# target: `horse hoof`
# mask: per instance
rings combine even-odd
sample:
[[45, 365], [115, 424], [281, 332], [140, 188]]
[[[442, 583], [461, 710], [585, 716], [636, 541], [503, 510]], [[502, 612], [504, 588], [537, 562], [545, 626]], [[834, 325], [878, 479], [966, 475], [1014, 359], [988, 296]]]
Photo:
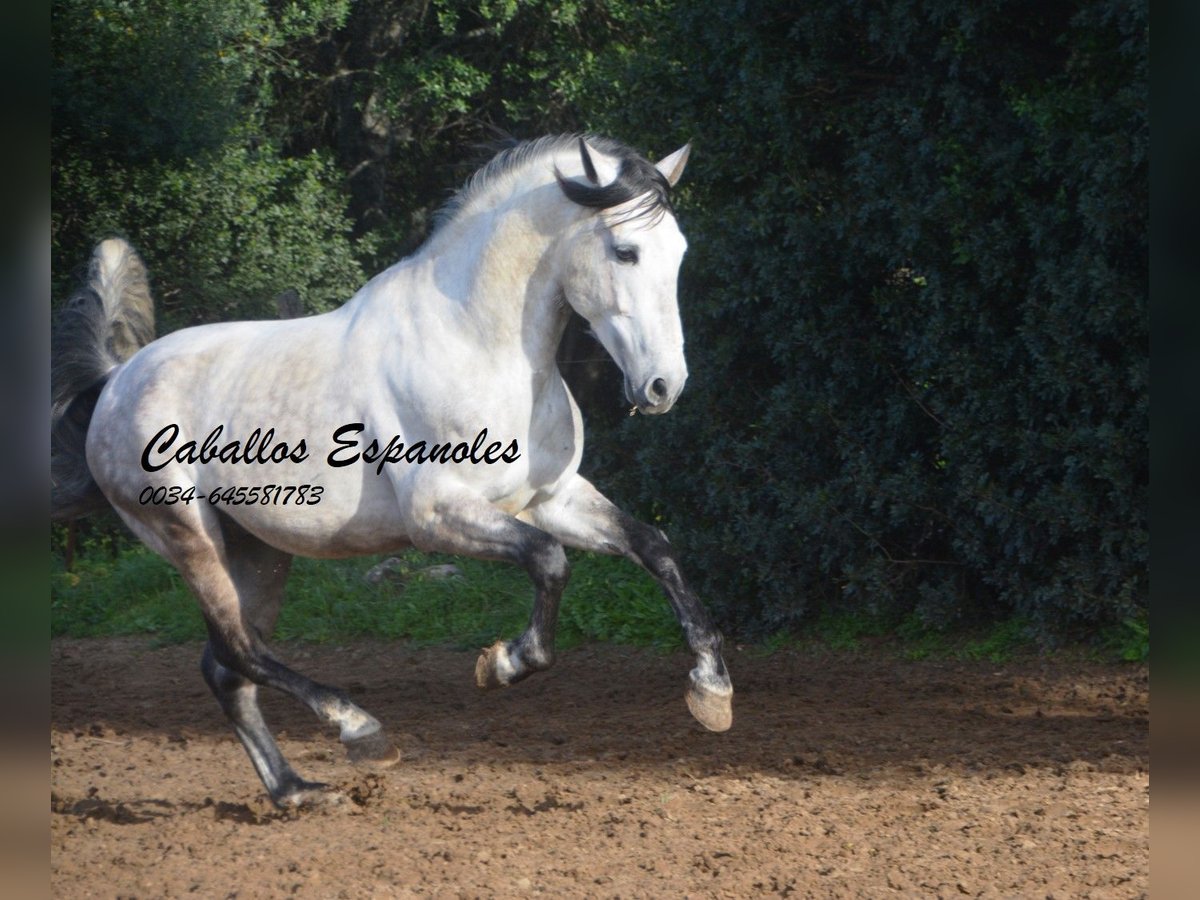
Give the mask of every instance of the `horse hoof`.
[[729, 730], [732, 724], [732, 689], [725, 692], [718, 692], [692, 681], [685, 693], [685, 700], [689, 710], [695, 719], [709, 731], [720, 732]]
[[387, 737], [383, 730], [380, 729], [366, 735], [352, 739], [343, 742], [349, 759], [353, 764], [375, 768], [389, 768], [401, 760], [401, 753]]
[[275, 805], [283, 809], [311, 809], [321, 807], [337, 806], [345, 802], [347, 798], [339, 792], [331, 790], [326, 783], [301, 781], [289, 789], [272, 798]]
[[482, 649], [475, 668], [475, 678], [477, 686], [482, 689], [492, 689], [509, 685], [507, 679], [502, 678], [500, 671], [511, 669], [506, 646], [504, 641], [498, 641], [491, 646]]

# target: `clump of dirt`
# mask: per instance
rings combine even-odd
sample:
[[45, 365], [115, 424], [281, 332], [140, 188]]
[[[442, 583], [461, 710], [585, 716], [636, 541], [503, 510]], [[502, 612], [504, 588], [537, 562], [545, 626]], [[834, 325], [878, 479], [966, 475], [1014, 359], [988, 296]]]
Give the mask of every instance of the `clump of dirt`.
[[390, 729], [403, 758], [386, 772], [358, 771], [347, 762], [336, 737], [293, 700], [263, 692], [264, 711], [289, 759], [303, 776], [328, 783], [339, 801], [293, 812], [274, 809], [198, 673], [199, 646], [155, 647], [140, 638], [52, 642], [51, 777], [51, 885], [54, 896], [378, 897], [423, 894], [480, 896], [540, 893], [579, 896], [703, 895], [1140, 897], [1148, 895], [1149, 686], [1147, 668], [1035, 659], [1006, 664], [896, 661], [883, 655], [730, 654], [736, 693], [732, 731], [709, 734], [690, 718], [682, 701], [690, 659], [610, 646], [592, 646], [564, 653], [557, 668], [508, 690], [484, 693], [473, 685], [475, 654], [375, 642], [341, 646], [285, 645], [280, 654], [296, 668], [327, 683], [340, 684]]

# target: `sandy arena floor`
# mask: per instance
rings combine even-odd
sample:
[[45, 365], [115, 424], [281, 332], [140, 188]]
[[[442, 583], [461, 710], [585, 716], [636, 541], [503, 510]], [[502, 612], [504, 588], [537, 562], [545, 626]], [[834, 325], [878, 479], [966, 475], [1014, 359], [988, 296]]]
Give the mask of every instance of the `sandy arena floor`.
[[297, 813], [273, 809], [198, 671], [199, 645], [156, 648], [144, 639], [54, 640], [51, 650], [51, 886], [54, 897], [267, 897], [516, 896], [646, 897], [787, 895], [801, 897], [1146, 897], [1149, 889], [1149, 689], [1147, 668], [1034, 659], [1004, 664], [895, 661], [882, 653], [824, 656], [727, 652], [736, 691], [732, 731], [707, 734], [689, 717], [682, 699], [689, 659], [606, 645], [566, 651], [555, 669], [500, 693], [481, 693], [473, 684], [474, 654], [371, 642], [340, 646], [290, 645], [280, 656], [313, 678], [341, 686], [387, 726], [404, 754], [401, 764], [383, 772], [361, 772], [347, 763], [336, 737], [293, 700], [267, 691], [263, 707], [285, 753], [304, 776], [336, 785], [345, 802]]

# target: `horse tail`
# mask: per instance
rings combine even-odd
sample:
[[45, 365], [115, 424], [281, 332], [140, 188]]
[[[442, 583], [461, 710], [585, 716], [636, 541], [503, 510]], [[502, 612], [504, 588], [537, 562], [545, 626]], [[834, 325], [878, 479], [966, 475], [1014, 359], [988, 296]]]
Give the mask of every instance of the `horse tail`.
[[87, 280], [56, 317], [51, 343], [51, 520], [70, 519], [107, 506], [107, 502], [93, 478], [85, 458], [86, 438], [97, 400], [113, 371], [154, 338], [155, 316], [146, 267], [131, 245], [117, 237], [101, 241], [92, 253]]

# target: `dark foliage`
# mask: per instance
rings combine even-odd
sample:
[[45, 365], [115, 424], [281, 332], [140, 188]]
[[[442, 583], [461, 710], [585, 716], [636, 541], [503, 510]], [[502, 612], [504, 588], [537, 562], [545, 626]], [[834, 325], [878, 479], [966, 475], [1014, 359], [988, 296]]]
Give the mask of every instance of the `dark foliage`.
[[1141, 3], [924, 3], [806, 4], [729, 2], [680, 7], [665, 57], [640, 57], [626, 77], [662, 84], [662, 102], [616, 113], [614, 120], [640, 115], [644, 136], [693, 135], [697, 145], [680, 204], [691, 246], [682, 293], [692, 378], [680, 408], [660, 422], [629, 422], [604, 438], [597, 463], [610, 474], [619, 469], [625, 498], [664, 516], [725, 624], [737, 631], [766, 632], [848, 605], [897, 617], [913, 613], [937, 628], [971, 616], [1022, 615], [1042, 633], [1118, 620], [1146, 607], [1148, 587], [1148, 11]]

